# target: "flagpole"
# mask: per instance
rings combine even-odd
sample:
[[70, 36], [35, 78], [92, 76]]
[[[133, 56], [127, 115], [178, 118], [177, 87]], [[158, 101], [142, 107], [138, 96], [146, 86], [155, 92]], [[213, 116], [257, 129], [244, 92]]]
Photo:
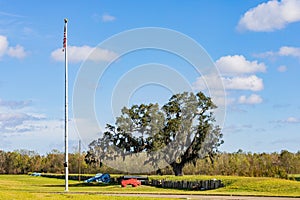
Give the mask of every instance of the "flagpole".
[[68, 189], [68, 178], [69, 174], [68, 169], [68, 63], [67, 44], [67, 23], [68, 21], [65, 17], [64, 22], [65, 22], [64, 29], [64, 39], [63, 44], [65, 56], [65, 161], [64, 165], [65, 171], [65, 190], [67, 193]]

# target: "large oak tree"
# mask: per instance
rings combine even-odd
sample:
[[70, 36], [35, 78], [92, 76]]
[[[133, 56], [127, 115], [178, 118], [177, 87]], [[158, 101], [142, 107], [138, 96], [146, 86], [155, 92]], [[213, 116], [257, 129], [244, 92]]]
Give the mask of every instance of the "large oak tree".
[[158, 104], [148, 104], [134, 105], [129, 108], [123, 107], [121, 116], [116, 118], [116, 125], [107, 124], [107, 130], [102, 137], [90, 143], [86, 158], [86, 163], [93, 163], [108, 159], [113, 160], [116, 155], [124, 156], [136, 153], [145, 152], [149, 155], [144, 162], [153, 164], [155, 166], [159, 161], [164, 160], [171, 166], [176, 175], [183, 175], [182, 170], [187, 163], [196, 163], [197, 159], [207, 157], [212, 158], [217, 151], [219, 146], [223, 143], [221, 130], [219, 126], [215, 124], [214, 109], [218, 108], [212, 101], [210, 97], [205, 96], [202, 92], [196, 94], [184, 92], [184, 93], [173, 95], [166, 104], [160, 108]]

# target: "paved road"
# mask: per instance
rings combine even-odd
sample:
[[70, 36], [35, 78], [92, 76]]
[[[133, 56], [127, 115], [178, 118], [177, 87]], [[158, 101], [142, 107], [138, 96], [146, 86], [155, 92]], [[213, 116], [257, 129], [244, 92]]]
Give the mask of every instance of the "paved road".
[[164, 198], [175, 198], [182, 199], [201, 200], [297, 200], [295, 199], [300, 200], [300, 198], [296, 198], [280, 197], [256, 197], [236, 196], [218, 196], [198, 195], [174, 195], [154, 194], [106, 194], [104, 195], [113, 196], [136, 196], [145, 197]]

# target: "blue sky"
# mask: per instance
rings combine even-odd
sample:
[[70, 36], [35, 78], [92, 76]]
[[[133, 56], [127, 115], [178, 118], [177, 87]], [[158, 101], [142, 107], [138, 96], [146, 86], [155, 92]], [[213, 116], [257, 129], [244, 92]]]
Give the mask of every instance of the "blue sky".
[[[116, 34], [133, 29], [147, 27], [159, 27], [177, 31], [189, 37], [204, 48], [220, 72], [220, 78], [223, 82], [226, 94], [226, 112], [223, 130], [225, 144], [221, 147], [222, 151], [233, 152], [239, 149], [254, 152], [271, 152], [285, 149], [295, 152], [299, 151], [300, 133], [300, 94], [298, 89], [300, 72], [300, 0], [264, 1], [260, 0], [226, 1], [217, 0], [207, 1], [158, 1], [77, 1], [72, 3], [67, 1], [7, 1], [0, 0], [0, 149], [8, 151], [18, 149], [28, 149], [43, 153], [56, 149], [63, 151], [64, 129], [64, 66], [62, 49], [64, 18], [68, 18], [69, 72], [70, 104], [72, 104], [74, 86], [83, 65], [86, 61], [92, 60], [91, 56], [87, 57], [90, 51], [97, 49], [97, 58], [103, 63], [108, 63], [119, 55], [110, 48], [96, 48], [101, 43]], [[126, 54], [110, 65], [95, 88], [95, 112], [100, 126], [104, 127], [106, 123], [113, 123], [112, 104], [116, 101], [110, 100], [114, 90], [121, 81], [125, 79], [141, 65], [151, 63], [158, 63], [161, 69], [165, 69], [178, 74], [188, 83], [195, 92], [203, 89], [200, 75], [184, 60], [167, 52], [146, 49]], [[142, 85], [131, 92], [130, 98], [123, 101], [127, 104], [157, 102], [161, 104], [167, 101], [172, 93], [171, 88], [154, 83]], [[88, 133], [97, 133], [98, 129], [89, 125], [88, 119], [75, 119], [72, 107], [70, 105], [70, 151], [75, 150], [79, 139], [84, 135], [76, 130], [76, 123], [83, 123]], [[158, 71], [146, 73], [145, 78], [158, 77]]]

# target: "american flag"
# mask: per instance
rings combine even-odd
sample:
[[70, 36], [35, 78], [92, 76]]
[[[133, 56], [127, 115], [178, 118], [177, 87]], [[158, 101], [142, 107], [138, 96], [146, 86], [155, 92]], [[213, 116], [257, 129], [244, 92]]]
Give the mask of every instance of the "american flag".
[[66, 47], [66, 40], [67, 42], [66, 33], [66, 26], [64, 26], [64, 31], [63, 44], [63, 52]]

